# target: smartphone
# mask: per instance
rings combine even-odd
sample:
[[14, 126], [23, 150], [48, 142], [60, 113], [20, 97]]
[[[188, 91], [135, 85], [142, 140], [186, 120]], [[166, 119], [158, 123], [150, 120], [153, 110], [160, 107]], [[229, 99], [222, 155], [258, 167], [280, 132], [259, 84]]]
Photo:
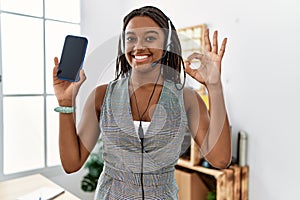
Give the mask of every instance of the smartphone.
[[57, 73], [57, 77], [62, 80], [66, 80], [71, 82], [75, 82], [79, 80], [79, 72], [82, 67], [85, 55], [88, 42], [87, 38], [79, 36], [69, 35], [68, 34], [65, 38], [64, 44], [58, 69]]

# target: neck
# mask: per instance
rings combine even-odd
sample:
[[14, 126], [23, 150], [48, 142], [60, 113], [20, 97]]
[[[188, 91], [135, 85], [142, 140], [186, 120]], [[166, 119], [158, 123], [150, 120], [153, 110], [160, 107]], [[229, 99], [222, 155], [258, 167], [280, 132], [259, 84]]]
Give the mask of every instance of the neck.
[[160, 69], [161, 71], [161, 68], [157, 66], [156, 68], [150, 71], [146, 72], [141, 72], [136, 70], [132, 70], [131, 75], [131, 83], [135, 88], [142, 87], [147, 84], [154, 84], [157, 82], [158, 85], [162, 84], [163, 80], [163, 79]]

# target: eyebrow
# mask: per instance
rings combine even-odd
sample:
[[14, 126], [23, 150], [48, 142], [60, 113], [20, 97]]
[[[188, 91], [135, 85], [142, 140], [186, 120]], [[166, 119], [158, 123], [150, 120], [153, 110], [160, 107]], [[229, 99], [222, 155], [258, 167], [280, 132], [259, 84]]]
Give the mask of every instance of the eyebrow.
[[[155, 34], [159, 35], [159, 33], [157, 31], [153, 30], [148, 30], [150, 31], [146, 31], [144, 34], [154, 33]], [[135, 32], [131, 31], [127, 31], [129, 32], [126, 32], [126, 36], [127, 35], [131, 34], [136, 35]]]

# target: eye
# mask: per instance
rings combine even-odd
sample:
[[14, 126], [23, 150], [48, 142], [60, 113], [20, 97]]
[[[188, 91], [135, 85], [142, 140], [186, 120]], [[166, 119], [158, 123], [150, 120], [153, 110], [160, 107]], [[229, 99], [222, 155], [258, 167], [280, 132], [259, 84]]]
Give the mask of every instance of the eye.
[[153, 36], [148, 36], [144, 39], [148, 42], [155, 41], [157, 38]]
[[126, 38], [127, 43], [128, 42], [132, 42], [136, 41], [136, 37], [130, 36]]

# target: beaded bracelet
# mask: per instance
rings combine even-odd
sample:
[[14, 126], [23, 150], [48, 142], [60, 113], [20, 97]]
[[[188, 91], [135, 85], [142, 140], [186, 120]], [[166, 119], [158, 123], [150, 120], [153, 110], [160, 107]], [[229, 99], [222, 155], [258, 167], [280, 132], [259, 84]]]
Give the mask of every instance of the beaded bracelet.
[[66, 114], [70, 113], [74, 113], [75, 111], [75, 107], [69, 107], [59, 106], [61, 107], [57, 107], [53, 110], [60, 113], [66, 113]]

